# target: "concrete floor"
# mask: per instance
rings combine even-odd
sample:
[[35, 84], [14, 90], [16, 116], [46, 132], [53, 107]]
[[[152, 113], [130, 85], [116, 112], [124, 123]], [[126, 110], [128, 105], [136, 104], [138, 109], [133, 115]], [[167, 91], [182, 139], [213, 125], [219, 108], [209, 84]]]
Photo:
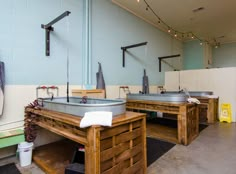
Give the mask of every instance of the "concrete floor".
[[[148, 174], [199, 174], [236, 174], [236, 123], [229, 124], [227, 123], [217, 123], [209, 126], [201, 132], [199, 136], [188, 146], [178, 145], [174, 147], [155, 162], [148, 167]], [[33, 162], [32, 165], [25, 167], [20, 167], [18, 160], [14, 157], [0, 160], [0, 165], [2, 165], [11, 162], [16, 162], [18, 167], [23, 174], [44, 174]]]
[[226, 123], [217, 123], [217, 124], [209, 126], [201, 132], [199, 136], [188, 146], [177, 145], [173, 148], [151, 165], [148, 169], [148, 174], [196, 174], [236, 174], [236, 124], [234, 123], [230, 124]]

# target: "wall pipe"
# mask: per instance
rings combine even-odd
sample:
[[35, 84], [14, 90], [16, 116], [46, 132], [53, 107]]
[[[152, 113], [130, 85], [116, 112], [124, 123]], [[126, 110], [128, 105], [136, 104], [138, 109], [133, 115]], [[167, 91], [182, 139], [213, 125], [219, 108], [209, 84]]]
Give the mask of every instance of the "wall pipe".
[[92, 65], [91, 58], [91, 0], [86, 0], [84, 4], [84, 21], [83, 36], [83, 46], [84, 44], [83, 53], [83, 66], [84, 64], [83, 73], [83, 83], [86, 87], [86, 85], [91, 85], [91, 63]]

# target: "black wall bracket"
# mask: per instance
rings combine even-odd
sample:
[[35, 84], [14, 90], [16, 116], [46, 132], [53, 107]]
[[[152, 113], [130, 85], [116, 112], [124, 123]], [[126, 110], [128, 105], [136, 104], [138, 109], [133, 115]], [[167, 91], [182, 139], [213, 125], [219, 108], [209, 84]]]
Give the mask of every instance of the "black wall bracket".
[[179, 54], [175, 54], [177, 55], [172, 55], [168, 56], [158, 57], [159, 61], [159, 72], [161, 72], [161, 60], [164, 59], [173, 58], [178, 57], [181, 55]]
[[144, 42], [136, 44], [123, 47], [121, 47], [121, 48], [123, 52], [123, 61], [122, 66], [125, 67], [125, 51], [126, 53], [127, 49], [137, 47], [142, 46], [147, 44], [147, 42]]
[[53, 20], [47, 24], [46, 25], [42, 24], [41, 23], [41, 28], [45, 29], [45, 35], [46, 43], [45, 41], [46, 49], [46, 56], [49, 56], [50, 54], [50, 32], [55, 30], [54, 29], [52, 26], [54, 24], [63, 18], [69, 15], [72, 12], [66, 11], [65, 12]]

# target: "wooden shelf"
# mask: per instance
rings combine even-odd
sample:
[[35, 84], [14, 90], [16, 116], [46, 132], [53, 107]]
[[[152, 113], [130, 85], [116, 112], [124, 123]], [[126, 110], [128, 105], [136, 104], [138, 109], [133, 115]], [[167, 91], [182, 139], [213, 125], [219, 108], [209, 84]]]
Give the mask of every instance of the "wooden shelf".
[[71, 162], [75, 148], [77, 144], [74, 142], [66, 139], [61, 141], [60, 141], [41, 146], [36, 148], [33, 152], [33, 160], [41, 169], [47, 173], [49, 173], [64, 174], [65, 170], [65, 167]]
[[151, 137], [160, 139], [170, 142], [172, 142], [177, 144], [178, 142], [178, 133], [177, 128], [173, 128], [159, 124], [149, 122], [148, 121], [146, 126], [147, 132], [147, 137]]

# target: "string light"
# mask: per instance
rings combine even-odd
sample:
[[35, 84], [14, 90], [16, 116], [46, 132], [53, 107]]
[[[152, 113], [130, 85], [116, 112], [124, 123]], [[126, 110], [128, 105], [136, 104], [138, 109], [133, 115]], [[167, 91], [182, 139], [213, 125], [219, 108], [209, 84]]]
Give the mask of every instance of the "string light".
[[177, 32], [175, 32], [174, 36], [177, 37]]
[[[220, 44], [219, 42], [214, 44], [214, 40], [212, 44], [212, 39], [211, 42], [208, 40], [201, 39], [195, 35], [191, 32], [184, 33], [179, 31], [175, 30], [162, 20], [155, 12], [152, 8], [147, 1], [148, 0], [143, 0], [146, 5], [146, 10], [148, 11], [149, 9], [158, 20], [159, 25], [160, 23], [167, 28], [167, 32], [171, 34], [172, 36], [172, 32], [170, 31], [174, 31], [174, 37], [177, 37], [179, 33], [181, 35], [182, 33], [182, 38], [184, 38], [184, 35], [188, 37], [185, 38], [189, 38], [191, 35], [191, 39], [196, 39], [200, 41], [200, 45], [203, 45], [203, 41], [204, 42], [208, 44], [214, 45], [218, 48]], [[141, 0], [137, 0], [138, 3]]]

